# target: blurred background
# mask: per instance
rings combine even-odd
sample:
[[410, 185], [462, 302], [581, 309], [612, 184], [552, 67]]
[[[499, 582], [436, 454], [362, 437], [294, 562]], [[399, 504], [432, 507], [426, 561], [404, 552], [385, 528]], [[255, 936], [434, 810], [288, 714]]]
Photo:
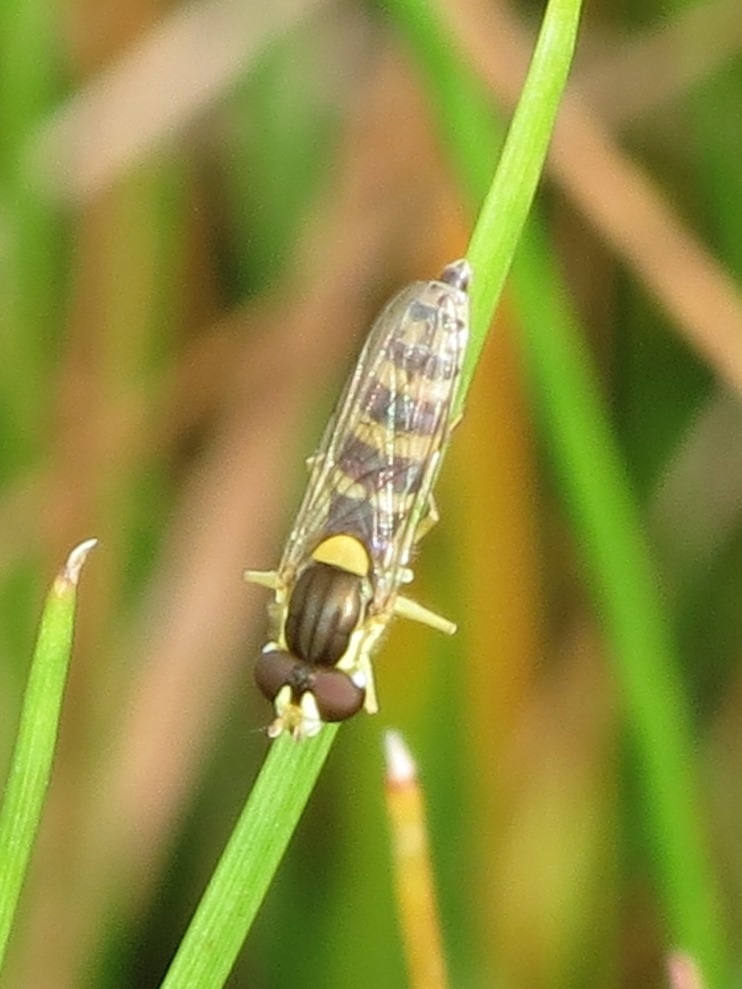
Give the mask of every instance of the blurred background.
[[[269, 709], [252, 686], [251, 666], [264, 637], [266, 594], [242, 583], [242, 569], [275, 566], [306, 476], [304, 468], [372, 317], [392, 292], [464, 253], [479, 201], [456, 135], [496, 160], [468, 112], [467, 93], [479, 93], [496, 133], [509, 118], [541, 14], [541, 4], [440, 0], [440, 31], [427, 31], [423, 4], [391, 0], [386, 5], [319, 0], [198, 0], [192, 3], [6, 0], [0, 13], [0, 751], [7, 766], [43, 595], [69, 549], [86, 537], [100, 538], [82, 579], [76, 644], [52, 786], [3, 985], [16, 989], [157, 986], [266, 753]], [[667, 910], [647, 821], [647, 789], [607, 601], [634, 600], [630, 569], [596, 577], [595, 521], [574, 494], [575, 465], [553, 439], [553, 381], [533, 371], [533, 321], [548, 341], [553, 312], [540, 302], [537, 268], [526, 244], [517, 262], [529, 296], [507, 290], [438, 487], [441, 523], [426, 540], [417, 567], [416, 598], [460, 624], [454, 640], [399, 622], [376, 662], [382, 711], [343, 727], [302, 823], [229, 983], [232, 987], [406, 986], [393, 897], [383, 799], [382, 730], [399, 727], [416, 754], [426, 792], [451, 984], [462, 988], [666, 985]], [[604, 427], [594, 482], [607, 483], [603, 531], [612, 545], [641, 547], [653, 593], [637, 602], [663, 630], [677, 719], [690, 742], [695, 806], [719, 906], [718, 940], [735, 944], [742, 912], [742, 673], [742, 407], [742, 8], [737, 1], [596, 3], [587, 8], [570, 91], [534, 214]], [[577, 436], [595, 424], [566, 388], [559, 426]], [[577, 473], [588, 490], [594, 474], [588, 461]]]

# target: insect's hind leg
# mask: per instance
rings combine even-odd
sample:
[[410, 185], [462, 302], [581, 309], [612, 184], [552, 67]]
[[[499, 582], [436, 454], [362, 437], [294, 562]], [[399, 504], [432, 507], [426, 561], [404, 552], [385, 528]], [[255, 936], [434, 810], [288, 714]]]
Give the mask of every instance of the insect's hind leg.
[[421, 623], [449, 635], [456, 634], [456, 625], [452, 622], [435, 613], [407, 597], [398, 595], [394, 602], [393, 613], [407, 619]]
[[418, 524], [415, 532], [414, 543], [417, 544], [420, 540], [426, 536], [439, 520], [440, 516], [432, 493], [428, 498], [427, 507], [427, 511]]

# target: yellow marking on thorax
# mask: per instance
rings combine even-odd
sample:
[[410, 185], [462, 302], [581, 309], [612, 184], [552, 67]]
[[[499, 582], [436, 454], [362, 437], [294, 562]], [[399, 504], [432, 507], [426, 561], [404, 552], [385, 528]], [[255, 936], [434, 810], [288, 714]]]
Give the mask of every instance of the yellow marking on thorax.
[[319, 562], [333, 565], [349, 573], [362, 577], [368, 576], [370, 568], [370, 562], [367, 550], [364, 546], [356, 537], [345, 534], [336, 534], [324, 540], [317, 547], [312, 554], [313, 559]]

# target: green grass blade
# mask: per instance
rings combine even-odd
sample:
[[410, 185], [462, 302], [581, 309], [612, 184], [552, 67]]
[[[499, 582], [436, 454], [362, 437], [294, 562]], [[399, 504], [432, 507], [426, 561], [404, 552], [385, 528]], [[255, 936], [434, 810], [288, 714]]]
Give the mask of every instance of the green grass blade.
[[4, 959], [12, 923], [39, 822], [50, 775], [72, 642], [77, 586], [82, 565], [95, 540], [89, 540], [75, 549], [55, 581], [47, 598], [24, 699], [19, 729], [0, 815], [0, 969]]
[[[216, 989], [223, 985], [303, 810], [337, 730], [328, 725], [318, 738], [297, 744], [282, 737], [273, 746], [250, 797], [163, 984], [163, 989]], [[508, 155], [505, 159], [507, 170], [520, 169], [527, 174], [509, 212], [498, 217], [508, 249], [501, 249], [496, 263], [489, 255], [493, 212], [501, 210], [501, 197], [511, 194], [508, 182], [496, 176], [493, 188], [500, 192], [490, 193], [475, 234], [472, 261], [483, 266], [486, 251], [491, 278], [483, 280], [477, 302], [480, 328], [489, 321], [484, 312], [494, 310], [496, 295], [502, 285], [537, 182], [573, 47], [579, 12], [579, 0], [551, 0], [526, 88], [527, 109], [516, 115], [508, 140]]]
[[217, 989], [225, 983], [246, 935], [254, 919], [296, 827], [337, 732], [337, 725], [326, 725], [318, 736], [298, 743], [285, 734], [274, 742], [230, 839], [162, 985], [162, 989]]
[[462, 392], [466, 390], [480, 353], [529, 211], [543, 167], [556, 116], [573, 56], [579, 23], [581, 0], [551, 0], [547, 9], [524, 87], [509, 130], [495, 176], [483, 204], [471, 240], [468, 255], [475, 274], [472, 285], [472, 341], [468, 351]]
[[[467, 253], [475, 273], [471, 291], [471, 333], [458, 401], [463, 404], [538, 184], [575, 48], [582, 0], [551, 0], [547, 7], [524, 87], [511, 123], [497, 168], [480, 210]], [[404, 33], [434, 95], [433, 104], [437, 109], [446, 144], [474, 202], [480, 202], [495, 165], [495, 156], [501, 141], [494, 113], [486, 99], [485, 90], [451, 46], [436, 11], [426, 0], [384, 0], [383, 7], [394, 16]]]
[[[514, 268], [515, 289], [525, 330], [530, 369], [535, 381], [554, 458], [581, 538], [597, 604], [612, 644], [612, 656], [637, 749], [652, 857], [670, 945], [687, 949], [700, 963], [710, 986], [723, 984], [726, 950], [717, 890], [698, 814], [700, 792], [695, 775], [689, 711], [660, 595], [659, 585], [642, 531], [638, 510], [623, 470], [586, 353], [582, 349], [557, 276], [543, 243], [537, 243], [535, 227], [523, 245], [538, 248], [525, 263], [518, 259]], [[549, 328], [544, 330], [543, 309], [549, 313]]]
[[[638, 513], [595, 381], [595, 375], [573, 319], [565, 304], [566, 292], [550, 259], [548, 244], [535, 219], [530, 219], [513, 263], [512, 288], [525, 333], [526, 355], [548, 439], [586, 559], [593, 588], [612, 647], [612, 656], [636, 742], [644, 791], [644, 806], [668, 940], [689, 950], [700, 961], [710, 985], [723, 985], [727, 954], [717, 889], [699, 819], [699, 789], [695, 777], [689, 714], [657, 584]], [[388, 0], [425, 77], [433, 105], [439, 109], [439, 129], [474, 203], [485, 189], [486, 160], [500, 138], [490, 104], [468, 66], [453, 55], [432, 7], [421, 0]], [[470, 376], [488, 328], [494, 298], [500, 290], [510, 250], [509, 209], [523, 211], [532, 179], [518, 172], [530, 168], [525, 147], [507, 150], [483, 209], [468, 256], [475, 270], [472, 345], [468, 367]], [[508, 174], [513, 187], [497, 192], [502, 177]], [[527, 143], [530, 126], [523, 118], [518, 126]], [[451, 92], [461, 99], [460, 114], [450, 100]], [[526, 112], [527, 87], [516, 117]], [[543, 133], [531, 132], [534, 141], [543, 141]]]

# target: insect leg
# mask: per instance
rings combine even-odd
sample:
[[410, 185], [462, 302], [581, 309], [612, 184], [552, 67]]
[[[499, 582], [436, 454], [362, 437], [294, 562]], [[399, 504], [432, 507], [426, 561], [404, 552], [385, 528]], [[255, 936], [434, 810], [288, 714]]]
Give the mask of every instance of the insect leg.
[[260, 571], [246, 570], [243, 575], [243, 579], [248, 582], [269, 588], [275, 590], [279, 588], [280, 583], [277, 571]]
[[414, 542], [417, 543], [433, 528], [440, 518], [432, 493], [429, 497], [427, 505], [427, 511], [424, 517], [419, 522], [415, 532]]
[[456, 633], [456, 625], [414, 601], [398, 594], [393, 607], [393, 613], [429, 626], [450, 635]]
[[372, 664], [369, 656], [365, 652], [359, 657], [358, 668], [363, 674], [366, 681], [364, 707], [367, 713], [374, 714], [378, 712], [378, 703], [376, 694], [374, 674]]

